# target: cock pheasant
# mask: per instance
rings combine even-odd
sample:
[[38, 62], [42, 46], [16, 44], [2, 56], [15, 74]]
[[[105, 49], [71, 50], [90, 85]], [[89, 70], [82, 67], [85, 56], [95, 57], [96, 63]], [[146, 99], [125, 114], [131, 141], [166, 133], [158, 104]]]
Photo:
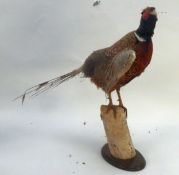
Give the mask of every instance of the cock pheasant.
[[89, 77], [96, 86], [100, 88], [108, 95], [109, 99], [109, 107], [113, 105], [111, 95], [112, 90], [113, 92], [115, 89], [119, 98], [119, 105], [126, 109], [123, 104], [121, 99], [120, 92], [120, 88], [128, 83], [133, 79], [141, 74], [148, 65], [151, 60], [153, 49], [152, 38], [157, 19], [157, 15], [156, 11], [154, 7], [147, 7], [142, 11], [141, 16], [140, 24], [137, 30], [131, 32], [126, 35], [110, 47], [95, 51], [86, 59], [84, 63], [80, 68], [76, 69], [71, 72], [53, 79], [40, 84], [26, 90], [24, 94], [18, 97], [22, 98], [22, 102], [23, 104], [26, 95], [30, 94], [33, 96], [38, 95], [43, 92], [49, 89], [57, 86], [80, 73], [84, 73], [84, 77]]

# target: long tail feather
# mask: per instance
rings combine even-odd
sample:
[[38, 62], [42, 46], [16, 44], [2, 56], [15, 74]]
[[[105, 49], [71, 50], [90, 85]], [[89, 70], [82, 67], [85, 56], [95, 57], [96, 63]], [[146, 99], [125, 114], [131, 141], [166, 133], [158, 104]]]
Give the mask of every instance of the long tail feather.
[[82, 72], [82, 67], [79, 68], [74, 70], [73, 71], [61, 76], [55, 78], [45, 82], [41, 83], [30, 88], [25, 91], [24, 94], [21, 95], [14, 99], [15, 100], [20, 99], [22, 100], [22, 104], [23, 104], [27, 95], [33, 96], [37, 96], [46, 91], [52, 88], [54, 88], [58, 86], [62, 83], [72, 78], [78, 74]]

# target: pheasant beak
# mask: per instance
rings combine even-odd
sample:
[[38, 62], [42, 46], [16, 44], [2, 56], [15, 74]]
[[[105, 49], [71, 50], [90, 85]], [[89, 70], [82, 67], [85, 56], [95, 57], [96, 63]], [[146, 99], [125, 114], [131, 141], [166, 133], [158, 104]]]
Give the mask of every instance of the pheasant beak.
[[154, 15], [158, 20], [156, 9], [155, 11], [155, 7], [150, 13], [152, 15]]

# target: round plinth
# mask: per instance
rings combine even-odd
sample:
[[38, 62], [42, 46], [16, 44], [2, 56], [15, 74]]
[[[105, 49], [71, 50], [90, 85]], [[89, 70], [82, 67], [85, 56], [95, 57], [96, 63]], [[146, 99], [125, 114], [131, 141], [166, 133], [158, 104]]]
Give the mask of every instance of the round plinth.
[[116, 158], [112, 156], [109, 149], [108, 144], [105, 144], [102, 148], [101, 152], [103, 157], [107, 162], [116, 167], [120, 169], [122, 169], [128, 171], [139, 171], [143, 169], [144, 169], [144, 168], [146, 164], [146, 162], [143, 156], [136, 150], [136, 156], [134, 158], [125, 160], [119, 159]]

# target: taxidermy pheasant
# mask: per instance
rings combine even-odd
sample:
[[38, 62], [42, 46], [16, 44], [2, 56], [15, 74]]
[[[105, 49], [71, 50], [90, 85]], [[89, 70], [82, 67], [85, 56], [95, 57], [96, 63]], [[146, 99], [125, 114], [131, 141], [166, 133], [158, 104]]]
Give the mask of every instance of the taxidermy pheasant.
[[57, 86], [80, 73], [84, 73], [84, 77], [90, 78], [93, 83], [99, 88], [100, 88], [108, 95], [109, 99], [109, 107], [113, 106], [111, 95], [112, 90], [113, 92], [115, 89], [119, 98], [119, 105], [125, 109], [122, 102], [120, 94], [120, 88], [128, 83], [133, 79], [141, 74], [148, 65], [151, 60], [153, 49], [152, 38], [157, 19], [157, 14], [154, 7], [147, 7], [142, 11], [141, 16], [140, 24], [137, 30], [131, 32], [126, 35], [110, 47], [95, 51], [87, 58], [82, 66], [76, 69], [71, 72], [53, 79], [40, 84], [26, 90], [24, 94], [17, 98], [22, 98], [22, 102], [23, 104], [26, 95], [30, 94], [33, 96], [38, 95], [43, 92], [49, 89]]

